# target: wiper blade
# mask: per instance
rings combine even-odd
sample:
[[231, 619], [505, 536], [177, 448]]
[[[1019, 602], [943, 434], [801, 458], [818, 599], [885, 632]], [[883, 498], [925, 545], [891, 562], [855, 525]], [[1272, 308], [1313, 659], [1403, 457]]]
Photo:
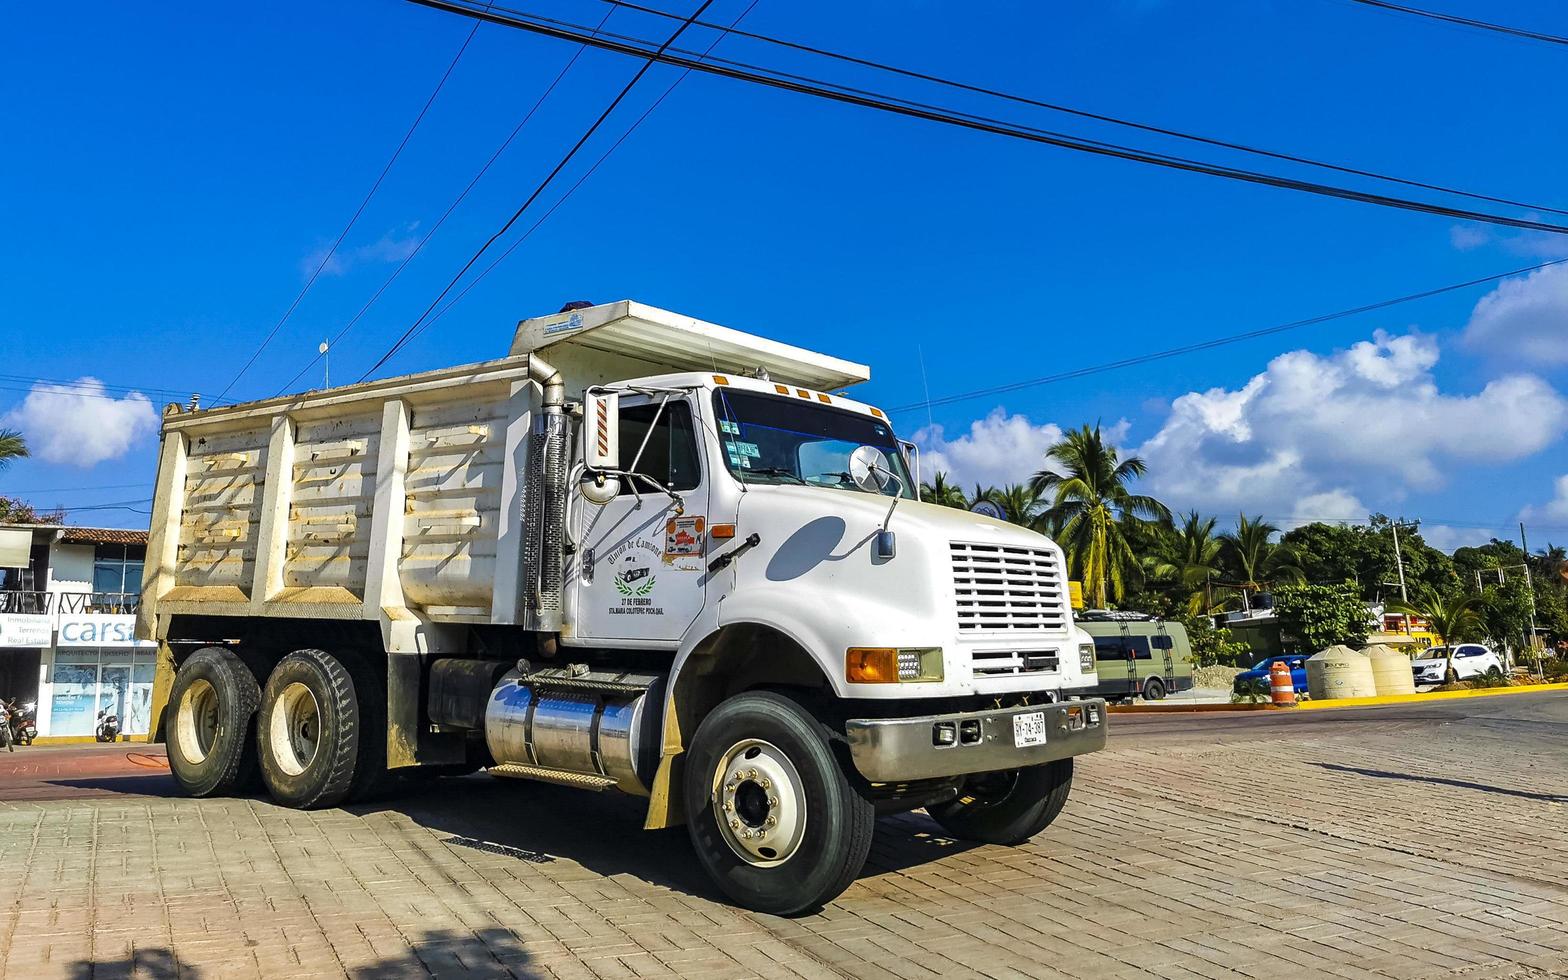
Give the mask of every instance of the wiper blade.
[[748, 475], [758, 475], [789, 478], [801, 485], [809, 485], [805, 479], [792, 471], [779, 467], [761, 467], [759, 468], [750, 468], [743, 471]]

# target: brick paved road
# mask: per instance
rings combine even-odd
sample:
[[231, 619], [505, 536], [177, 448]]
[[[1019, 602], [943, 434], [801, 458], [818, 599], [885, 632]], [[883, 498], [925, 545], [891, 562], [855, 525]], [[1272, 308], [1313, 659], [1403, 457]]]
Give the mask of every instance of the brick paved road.
[[383, 807], [298, 814], [257, 800], [189, 801], [168, 796], [168, 782], [125, 760], [127, 748], [37, 750], [29, 762], [0, 760], [0, 963], [6, 976], [260, 976], [855, 977], [1568, 977], [1568, 697], [1523, 696], [1308, 716], [1118, 717], [1111, 750], [1081, 762], [1073, 798], [1057, 825], [1025, 848], [973, 847], [947, 839], [921, 814], [885, 821], [863, 878], [822, 914], [791, 921], [740, 912], [720, 903], [694, 866], [683, 832], [642, 833], [635, 801], [473, 776]]

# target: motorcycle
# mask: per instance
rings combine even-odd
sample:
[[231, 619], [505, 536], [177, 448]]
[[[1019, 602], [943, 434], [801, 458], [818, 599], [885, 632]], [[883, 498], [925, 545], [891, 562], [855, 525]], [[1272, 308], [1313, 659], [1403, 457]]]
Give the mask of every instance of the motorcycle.
[[13, 701], [9, 707], [11, 712], [10, 729], [13, 741], [24, 746], [32, 746], [38, 735], [36, 720], [36, 702], [30, 701], [17, 706]]
[[97, 742], [117, 742], [120, 732], [120, 723], [116, 714], [103, 710], [98, 713], [98, 722], [95, 734]]

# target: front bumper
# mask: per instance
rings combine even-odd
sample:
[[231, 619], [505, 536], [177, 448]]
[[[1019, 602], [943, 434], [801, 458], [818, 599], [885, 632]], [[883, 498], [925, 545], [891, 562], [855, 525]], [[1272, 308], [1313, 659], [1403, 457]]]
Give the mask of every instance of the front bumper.
[[[858, 772], [873, 783], [896, 783], [1034, 766], [1098, 750], [1105, 746], [1107, 731], [1105, 701], [1099, 698], [1039, 705], [893, 719], [851, 719], [845, 724], [851, 755]], [[1014, 719], [1037, 712], [1044, 713], [1044, 741], [1039, 744], [1017, 746]], [[955, 737], [951, 744], [941, 744], [942, 734], [950, 728]]]

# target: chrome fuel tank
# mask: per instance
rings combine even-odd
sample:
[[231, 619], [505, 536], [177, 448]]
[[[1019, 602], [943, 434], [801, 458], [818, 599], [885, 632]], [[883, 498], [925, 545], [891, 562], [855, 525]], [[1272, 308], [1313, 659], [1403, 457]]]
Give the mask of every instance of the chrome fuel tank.
[[604, 777], [624, 792], [646, 796], [658, 759], [664, 675], [599, 671], [573, 673], [561, 670], [541, 671], [525, 675], [515, 670], [505, 674], [490, 695], [485, 714], [485, 739], [496, 763], [532, 766], [561, 772]]

